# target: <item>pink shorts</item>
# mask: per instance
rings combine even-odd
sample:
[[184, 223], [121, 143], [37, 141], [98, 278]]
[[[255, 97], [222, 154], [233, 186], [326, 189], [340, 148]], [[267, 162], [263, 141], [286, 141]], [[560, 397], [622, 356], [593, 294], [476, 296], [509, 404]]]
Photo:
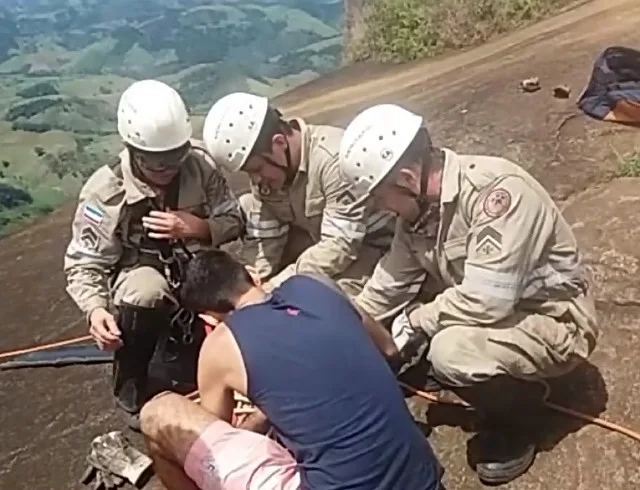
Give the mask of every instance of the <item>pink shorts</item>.
[[296, 462], [290, 454], [275, 441], [263, 435], [236, 428], [223, 421], [216, 421], [209, 426], [192, 446], [185, 459], [184, 470], [201, 490], [300, 490], [300, 479]]

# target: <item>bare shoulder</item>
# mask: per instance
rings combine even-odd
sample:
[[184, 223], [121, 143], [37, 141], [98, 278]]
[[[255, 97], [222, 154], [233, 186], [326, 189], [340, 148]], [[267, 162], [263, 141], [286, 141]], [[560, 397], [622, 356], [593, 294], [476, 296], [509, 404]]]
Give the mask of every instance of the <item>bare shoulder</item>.
[[228, 363], [225, 358], [228, 354], [231, 343], [235, 343], [232, 335], [229, 329], [225, 324], [221, 322], [208, 334], [201, 347], [199, 363], [203, 367], [214, 370], [223, 369]]
[[198, 373], [199, 385], [201, 380], [216, 380], [238, 391], [242, 390], [244, 386], [238, 386], [238, 380], [245, 379], [244, 367], [241, 354], [238, 346], [233, 335], [227, 325], [221, 322], [215, 326], [212, 332], [208, 334], [201, 348], [198, 363]]

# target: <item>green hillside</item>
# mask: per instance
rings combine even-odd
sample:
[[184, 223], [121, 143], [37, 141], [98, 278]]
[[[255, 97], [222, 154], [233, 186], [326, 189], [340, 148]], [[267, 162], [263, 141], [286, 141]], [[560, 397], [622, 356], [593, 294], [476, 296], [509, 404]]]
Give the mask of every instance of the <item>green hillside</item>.
[[203, 115], [215, 99], [231, 91], [244, 90], [272, 96], [333, 70], [340, 61], [342, 0], [226, 0], [214, 2], [202, 0], [18, 0], [3, 0], [0, 10], [0, 135], [0, 234], [26, 218], [36, 216], [75, 196], [87, 175], [117, 151], [119, 142], [115, 129], [115, 108], [122, 90], [134, 80], [153, 77], [166, 81], [180, 91], [194, 113]]

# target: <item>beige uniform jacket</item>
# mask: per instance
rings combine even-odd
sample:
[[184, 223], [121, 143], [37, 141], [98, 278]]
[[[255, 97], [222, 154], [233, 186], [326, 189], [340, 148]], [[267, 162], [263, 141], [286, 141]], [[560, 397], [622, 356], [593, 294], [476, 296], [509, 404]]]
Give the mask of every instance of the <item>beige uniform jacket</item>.
[[[118, 177], [110, 166], [102, 166], [91, 176], [82, 188], [72, 225], [72, 236], [64, 257], [64, 269], [67, 279], [67, 291], [82, 311], [88, 313], [98, 307], [107, 307], [110, 301], [109, 281], [115, 271], [136, 267], [141, 253], [140, 246], [144, 231], [136, 205], [148, 197], [154, 198], [159, 208], [163, 209], [163, 204], [152, 189], [133, 175], [128, 150], [119, 154], [122, 178]], [[186, 240], [185, 245], [193, 253], [203, 246], [216, 246], [223, 242], [233, 240], [242, 234], [244, 225], [241, 210], [225, 179], [199, 141], [192, 141], [193, 147], [191, 156], [181, 166], [178, 210], [184, 210], [208, 221], [211, 232], [211, 243], [203, 244], [196, 240]]]
[[381, 260], [356, 301], [368, 312], [381, 320], [396, 313], [415, 298], [425, 280], [438, 285], [440, 294], [431, 302], [420, 307], [420, 321], [426, 331], [435, 332], [450, 326], [491, 326], [518, 310], [557, 316], [570, 312], [577, 323], [595, 339], [598, 334], [592, 300], [581, 303], [588, 281], [573, 232], [544, 188], [522, 168], [502, 158], [482, 156], [462, 156], [446, 149], [440, 205], [441, 220], [437, 228], [413, 230], [399, 219], [390, 252]]
[[301, 119], [294, 119], [300, 126], [302, 142], [301, 163], [292, 184], [285, 189], [267, 195], [261, 194], [258, 186], [252, 185], [252, 196], [257, 205], [247, 212], [247, 235], [246, 246], [258, 248], [254, 266], [262, 277], [270, 276], [278, 271], [291, 226], [307, 231], [314, 243], [299, 256], [296, 266], [297, 272], [320, 273], [335, 278], [357, 259], [362, 245], [366, 244], [384, 249], [389, 247], [393, 236], [395, 217], [389, 212], [376, 212], [372, 206], [356, 200], [347, 181], [340, 174], [338, 160], [339, 147], [344, 130], [336, 127], [308, 125]]

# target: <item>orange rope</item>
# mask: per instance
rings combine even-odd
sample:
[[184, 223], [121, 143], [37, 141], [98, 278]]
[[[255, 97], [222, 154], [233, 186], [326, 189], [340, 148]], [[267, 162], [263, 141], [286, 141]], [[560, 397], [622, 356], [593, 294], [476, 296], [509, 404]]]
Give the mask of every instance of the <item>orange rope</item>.
[[[590, 423], [624, 435], [640, 442], [640, 433], [636, 432], [614, 423], [564, 407], [555, 404], [551, 402], [545, 401], [545, 405], [549, 408], [555, 411]], [[445, 403], [467, 407], [470, 405], [463, 402], [444, 402], [432, 394], [418, 390], [404, 383], [400, 382], [401, 386], [416, 395], [428, 401], [435, 403]]]
[[[546, 400], [545, 405], [549, 408], [557, 412], [567, 415], [621, 434], [640, 442], [640, 433], [634, 431], [617, 424], [555, 404]], [[91, 339], [90, 334], [76, 338], [66, 340], [44, 345], [12, 351], [0, 353], [0, 359], [43, 350], [50, 348], [71, 344]], [[400, 382], [401, 386], [416, 395], [432, 403], [444, 403], [462, 406], [470, 406], [464, 402], [455, 402], [449, 401], [445, 402], [432, 394], [414, 388], [404, 383]], [[186, 396], [199, 404], [200, 399], [197, 391]], [[251, 409], [241, 408], [243, 409], [236, 408], [233, 413], [239, 415], [249, 413]]]
[[79, 337], [75, 338], [52, 343], [18, 350], [5, 352], [0, 354], [0, 359], [2, 359], [28, 353], [40, 351], [55, 347], [72, 344], [86, 340], [92, 339], [90, 335], [86, 335]]

